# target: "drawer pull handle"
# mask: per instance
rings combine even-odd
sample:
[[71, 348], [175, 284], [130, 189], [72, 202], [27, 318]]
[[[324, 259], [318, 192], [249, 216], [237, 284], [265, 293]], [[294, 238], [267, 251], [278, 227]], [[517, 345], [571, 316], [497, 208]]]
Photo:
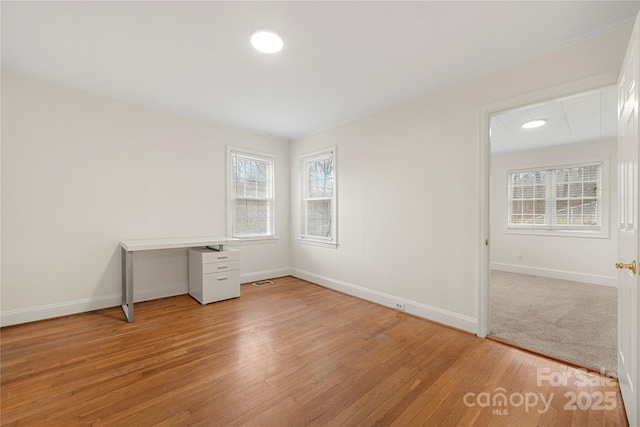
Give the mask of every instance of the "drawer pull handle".
[[229, 257], [227, 256], [220, 256], [216, 259], [226, 259]]
[[218, 266], [217, 269], [225, 269], [229, 267], [225, 265], [226, 266]]
[[219, 281], [226, 280], [229, 278], [227, 277], [223, 277], [216, 279]]

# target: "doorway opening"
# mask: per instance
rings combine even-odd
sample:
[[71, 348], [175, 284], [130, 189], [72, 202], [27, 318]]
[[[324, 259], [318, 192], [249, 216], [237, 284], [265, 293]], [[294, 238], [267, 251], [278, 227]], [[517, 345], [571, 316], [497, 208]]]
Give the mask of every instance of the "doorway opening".
[[[617, 307], [616, 274], [608, 262], [617, 251], [617, 236], [615, 229], [617, 190], [616, 166], [617, 158], [617, 88], [613, 86], [522, 107], [500, 111], [489, 115], [490, 152], [489, 215], [491, 249], [489, 256], [489, 318], [488, 335], [509, 343], [592, 369], [615, 373], [617, 369]], [[538, 128], [525, 126], [533, 120], [540, 120]]]

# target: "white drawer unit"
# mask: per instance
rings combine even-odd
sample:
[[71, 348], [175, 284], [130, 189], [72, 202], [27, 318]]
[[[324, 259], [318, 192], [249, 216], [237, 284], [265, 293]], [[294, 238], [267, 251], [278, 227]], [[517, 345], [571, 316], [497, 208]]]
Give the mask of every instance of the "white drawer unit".
[[223, 251], [218, 251], [206, 248], [195, 248], [189, 249], [189, 294], [203, 305], [240, 296], [240, 250], [224, 247]]

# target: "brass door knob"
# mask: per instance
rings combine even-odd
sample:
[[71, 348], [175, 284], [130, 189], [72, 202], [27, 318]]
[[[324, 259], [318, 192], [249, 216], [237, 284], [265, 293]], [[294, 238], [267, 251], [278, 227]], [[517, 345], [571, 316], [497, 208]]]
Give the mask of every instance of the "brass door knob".
[[616, 268], [621, 269], [627, 269], [631, 270], [633, 274], [636, 274], [637, 270], [636, 261], [634, 260], [629, 264], [621, 263], [617, 263], [615, 264]]

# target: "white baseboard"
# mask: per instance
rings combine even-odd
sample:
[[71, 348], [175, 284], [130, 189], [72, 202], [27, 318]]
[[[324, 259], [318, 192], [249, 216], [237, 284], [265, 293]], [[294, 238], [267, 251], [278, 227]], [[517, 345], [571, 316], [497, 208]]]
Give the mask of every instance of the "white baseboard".
[[[121, 305], [121, 293], [104, 296], [32, 307], [0, 312], [0, 327], [42, 320], [97, 310]], [[139, 290], [134, 289], [134, 301], [138, 302], [180, 295], [188, 293], [188, 284], [182, 284], [174, 286], [152, 289]], [[291, 268], [282, 268], [251, 273], [241, 274], [241, 283], [252, 282], [276, 277], [287, 276], [291, 274]]]
[[3, 311], [0, 316], [0, 324], [2, 327], [58, 317], [90, 311], [120, 305], [121, 295], [112, 295], [106, 296], [58, 303], [7, 311]]
[[405, 312], [414, 315], [446, 325], [467, 331], [475, 334], [477, 331], [477, 321], [476, 319], [426, 305], [416, 302], [366, 288], [313, 273], [297, 269], [292, 269], [291, 275], [298, 278], [353, 296], [388, 307], [394, 308], [396, 302], [404, 303], [405, 308]]
[[[111, 295], [77, 300], [7, 311], [3, 311], [0, 315], [0, 326], [7, 326], [54, 318], [117, 306], [121, 306], [121, 294], [113, 294]], [[134, 293], [134, 301], [139, 302], [178, 295], [187, 293], [189, 291], [183, 286], [175, 286], [156, 289], [148, 289]]]
[[605, 276], [568, 271], [551, 269], [503, 263], [491, 262], [491, 269], [501, 271], [545, 277], [593, 284], [606, 286], [617, 287], [617, 278], [614, 276]]
[[250, 273], [245, 273], [240, 275], [240, 279], [241, 283], [248, 283], [255, 282], [260, 280], [271, 279], [279, 277], [288, 276], [292, 274], [292, 268], [282, 268], [280, 269], [266, 270], [258, 272]]

